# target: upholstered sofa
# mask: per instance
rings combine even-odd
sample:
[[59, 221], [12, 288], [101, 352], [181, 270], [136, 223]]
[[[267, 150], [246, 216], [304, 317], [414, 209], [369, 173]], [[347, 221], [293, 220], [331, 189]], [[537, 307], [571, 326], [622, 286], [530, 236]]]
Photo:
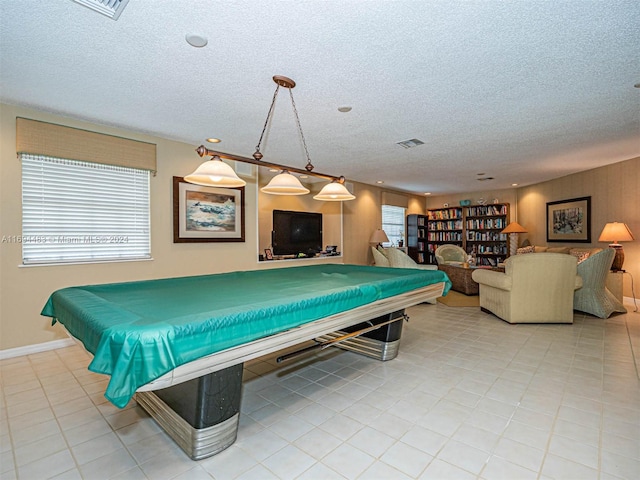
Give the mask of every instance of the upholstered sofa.
[[582, 286], [582, 279], [577, 274], [577, 260], [576, 256], [557, 253], [541, 253], [533, 255], [516, 255], [505, 260], [505, 272], [482, 269], [476, 269], [471, 276], [479, 285], [479, 299], [481, 308], [510, 323], [573, 323], [573, 310], [574, 290]]
[[412, 268], [430, 270], [437, 270], [436, 265], [424, 265], [418, 264], [410, 257], [402, 251], [396, 248], [391, 247], [389, 248], [381, 248], [371, 247], [374, 260], [376, 266], [398, 268]]

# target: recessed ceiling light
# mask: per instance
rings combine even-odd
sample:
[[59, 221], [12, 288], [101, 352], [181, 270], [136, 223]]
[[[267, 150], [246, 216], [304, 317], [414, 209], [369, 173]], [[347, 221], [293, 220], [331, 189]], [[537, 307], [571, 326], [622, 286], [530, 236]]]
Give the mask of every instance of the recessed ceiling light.
[[495, 178], [493, 177], [484, 177], [482, 178], [477, 178], [478, 181], [483, 181], [492, 180]]
[[382, 184], [385, 182], [383, 181], [379, 180], [375, 182], [378, 184]]
[[216, 138], [207, 138], [206, 141], [210, 143], [220, 143], [221, 141], [220, 139]]
[[514, 186], [518, 186], [519, 184], [517, 183], [513, 183], [510, 185]]
[[431, 195], [431, 192], [425, 192], [424, 195]]
[[477, 173], [477, 176], [481, 176], [486, 174], [484, 172], [482, 173]]
[[340, 106], [342, 107], [338, 107], [338, 111], [344, 113], [349, 112], [353, 109], [352, 108], [351, 106]]
[[198, 48], [200, 48], [206, 46], [208, 42], [208, 40], [204, 35], [194, 34], [187, 34], [185, 37], [186, 41], [192, 46]]

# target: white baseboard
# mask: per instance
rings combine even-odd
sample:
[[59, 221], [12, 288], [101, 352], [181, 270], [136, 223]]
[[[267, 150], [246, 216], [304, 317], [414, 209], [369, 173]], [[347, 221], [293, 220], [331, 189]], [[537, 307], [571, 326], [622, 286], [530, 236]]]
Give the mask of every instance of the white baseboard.
[[38, 353], [76, 345], [76, 343], [72, 338], [63, 339], [37, 344], [14, 348], [10, 349], [0, 350], [0, 360]]

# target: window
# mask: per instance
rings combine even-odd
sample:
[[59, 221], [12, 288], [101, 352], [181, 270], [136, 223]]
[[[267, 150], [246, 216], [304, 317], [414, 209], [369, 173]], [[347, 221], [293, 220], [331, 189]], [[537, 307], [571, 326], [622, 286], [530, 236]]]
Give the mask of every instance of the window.
[[400, 246], [400, 240], [404, 241], [405, 231], [405, 213], [406, 209], [404, 207], [400, 207], [388, 205], [382, 205], [382, 228], [391, 242], [388, 244], [384, 244], [384, 246], [389, 246], [391, 245]]
[[146, 259], [150, 258], [150, 174], [148, 170], [63, 159], [22, 153], [20, 157], [22, 162], [22, 234], [23, 264], [73, 263]]

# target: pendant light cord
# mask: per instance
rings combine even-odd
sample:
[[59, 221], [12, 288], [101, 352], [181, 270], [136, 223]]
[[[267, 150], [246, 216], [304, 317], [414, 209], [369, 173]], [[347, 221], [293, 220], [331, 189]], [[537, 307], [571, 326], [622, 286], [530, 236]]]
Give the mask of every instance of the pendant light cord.
[[270, 122], [277, 97], [278, 93], [279, 93], [280, 85], [278, 84], [274, 92], [270, 108], [267, 115], [258, 143], [256, 147], [256, 153], [254, 153], [254, 157], [256, 157], [256, 154], [260, 154], [260, 158], [263, 156], [260, 153], [260, 148], [262, 140], [268, 125]]
[[309, 172], [313, 170], [314, 166], [311, 164], [310, 157], [307, 147], [304, 135], [302, 129], [297, 110], [291, 89], [289, 89], [290, 96], [297, 125], [301, 138], [307, 159], [307, 164], [304, 168]]
[[[260, 147], [267, 128], [270, 123], [278, 93], [280, 88], [280, 84], [277, 84], [267, 116], [253, 157], [257, 160], [261, 160], [263, 156], [260, 151]], [[311, 162], [310, 157], [301, 125], [298, 113], [292, 93], [292, 88], [288, 87], [297, 127], [301, 138], [307, 160], [306, 170], [310, 172], [312, 171], [314, 167]]]

